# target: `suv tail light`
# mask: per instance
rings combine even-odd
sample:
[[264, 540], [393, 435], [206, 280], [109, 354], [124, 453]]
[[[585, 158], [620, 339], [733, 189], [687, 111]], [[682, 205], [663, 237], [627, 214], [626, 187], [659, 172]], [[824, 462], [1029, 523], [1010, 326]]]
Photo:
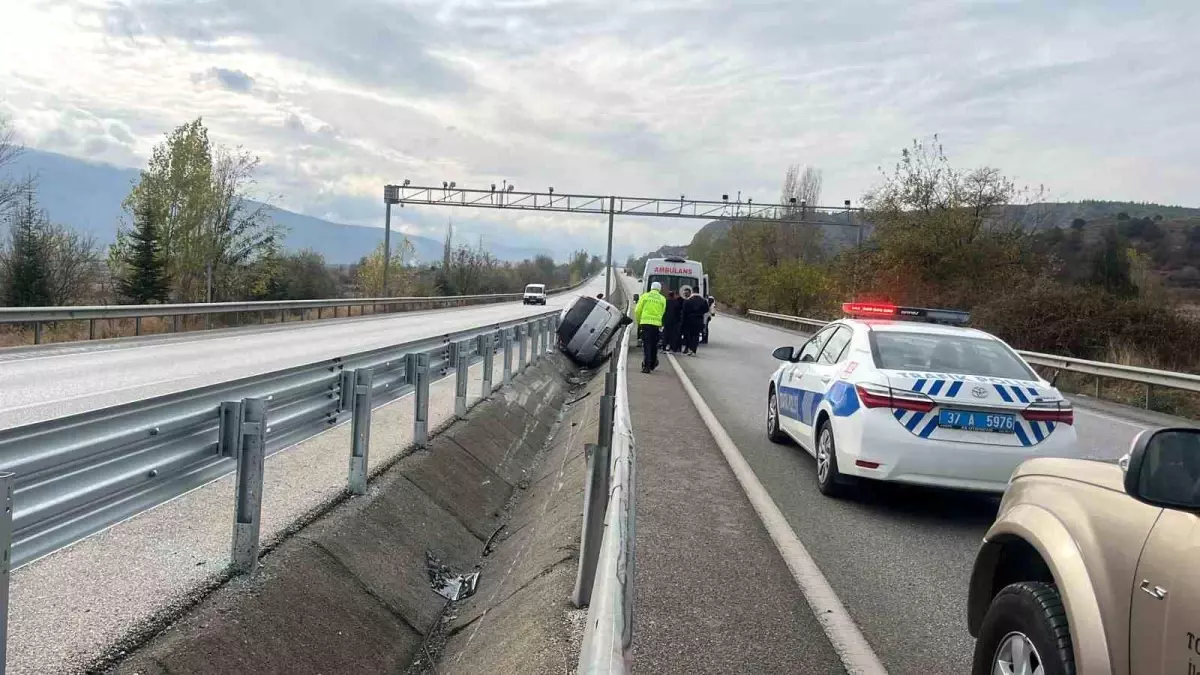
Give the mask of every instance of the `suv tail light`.
[[1034, 402], [1022, 411], [1022, 415], [1026, 420], [1040, 422], [1053, 422], [1073, 425], [1073, 408], [1072, 403], [1065, 401]]
[[872, 384], [857, 384], [856, 388], [859, 398], [863, 405], [868, 408], [879, 408], [883, 407], [896, 409], [909, 410], [925, 413], [931, 412], [936, 405], [933, 400], [923, 394], [907, 390], [900, 390], [885, 386]]

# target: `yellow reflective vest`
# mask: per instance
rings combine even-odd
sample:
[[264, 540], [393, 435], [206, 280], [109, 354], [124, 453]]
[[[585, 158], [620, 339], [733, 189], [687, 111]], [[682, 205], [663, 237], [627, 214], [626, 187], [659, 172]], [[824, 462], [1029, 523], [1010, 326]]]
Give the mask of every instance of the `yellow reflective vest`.
[[658, 290], [651, 290], [640, 297], [634, 311], [635, 326], [648, 325], [662, 327], [666, 308], [666, 299]]

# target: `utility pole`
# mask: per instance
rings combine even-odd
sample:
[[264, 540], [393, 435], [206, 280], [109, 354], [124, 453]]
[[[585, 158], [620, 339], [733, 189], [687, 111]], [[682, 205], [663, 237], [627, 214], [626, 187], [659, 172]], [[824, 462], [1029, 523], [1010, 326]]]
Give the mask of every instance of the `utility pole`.
[[614, 225], [615, 203], [615, 197], [610, 196], [609, 200], [607, 244], [606, 269], [605, 284], [605, 297], [610, 299], [612, 291], [611, 286], [612, 264], [612, 252]]
[[390, 242], [391, 220], [391, 208], [393, 203], [399, 203], [399, 186], [393, 185], [386, 185], [384, 189], [384, 199], [386, 208], [383, 264], [382, 279], [382, 297], [388, 297], [388, 280], [390, 264]]

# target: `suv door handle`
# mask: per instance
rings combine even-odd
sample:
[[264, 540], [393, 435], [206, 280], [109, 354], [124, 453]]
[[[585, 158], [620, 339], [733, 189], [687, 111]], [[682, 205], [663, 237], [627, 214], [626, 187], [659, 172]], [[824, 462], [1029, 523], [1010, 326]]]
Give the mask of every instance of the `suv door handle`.
[[1159, 600], [1165, 599], [1168, 595], [1168, 591], [1158, 586], [1151, 588], [1151, 584], [1149, 580], [1143, 580], [1140, 587], [1142, 591]]

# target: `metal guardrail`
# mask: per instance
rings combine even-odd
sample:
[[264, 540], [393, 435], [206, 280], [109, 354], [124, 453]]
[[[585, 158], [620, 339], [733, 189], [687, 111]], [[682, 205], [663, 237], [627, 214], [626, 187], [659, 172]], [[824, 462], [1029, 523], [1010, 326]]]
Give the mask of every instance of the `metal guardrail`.
[[[1060, 356], [1036, 352], [1017, 350], [1018, 354], [1032, 365], [1050, 368], [1061, 371], [1081, 373], [1095, 377], [1095, 396], [1099, 398], [1101, 379], [1113, 379], [1138, 383], [1145, 386], [1144, 407], [1149, 408], [1152, 386], [1196, 392], [1200, 392], [1200, 375], [1167, 371]], [[827, 325], [828, 321], [753, 310], [748, 310], [749, 316], [818, 328]]]
[[[557, 310], [533, 317], [313, 362], [309, 364], [0, 431], [0, 472], [15, 473], [11, 562], [17, 567], [233, 471], [248, 435], [257, 436], [268, 456], [346, 420], [353, 415], [356, 394], [363, 394], [372, 405], [417, 391], [416, 442], [423, 445], [428, 439], [428, 381], [456, 370], [464, 379], [466, 368], [499, 343], [505, 350], [505, 362], [511, 364], [514, 345], [518, 350], [521, 369], [528, 361], [527, 344], [535, 356], [546, 351], [560, 314]], [[262, 422], [246, 411], [247, 401], [266, 401], [270, 421]], [[465, 415], [466, 391], [459, 391], [456, 412]], [[511, 377], [511, 368], [505, 368], [505, 382]]]
[[598, 443], [588, 448], [588, 482], [585, 489], [585, 507], [579, 566], [572, 601], [577, 607], [589, 606], [577, 671], [580, 675], [629, 673], [631, 669], [632, 620], [635, 564], [635, 448], [628, 397], [627, 366], [630, 336], [637, 332], [625, 327], [619, 339], [619, 347], [610, 360], [601, 405]]
[[[360, 313], [368, 307], [372, 307], [372, 314], [440, 308], [513, 301], [521, 299], [522, 293], [480, 295], [371, 298], [343, 298], [308, 300], [205, 303], [133, 305], [0, 308], [0, 324], [34, 324], [34, 344], [42, 344], [42, 328], [44, 323], [72, 321], [89, 321], [89, 340], [96, 337], [96, 322], [135, 318], [135, 337], [142, 334], [142, 319], [149, 317], [170, 317], [169, 333], [179, 332], [178, 318], [182, 316], [205, 316], [208, 320], [214, 315], [257, 315], [259, 324], [265, 323], [267, 313], [279, 312], [279, 323], [285, 322], [289, 313], [317, 309], [319, 319], [323, 318], [324, 310], [332, 309], [333, 318], [339, 318], [339, 308], [346, 308], [345, 316], [349, 318], [353, 307], [360, 307]], [[580, 283], [547, 291], [548, 296], [571, 291], [587, 283], [586, 279]]]
[[430, 383], [453, 371], [456, 376], [455, 413], [466, 415], [469, 365], [483, 360], [483, 397], [494, 389], [494, 354], [502, 352], [504, 384], [516, 374], [551, 350], [560, 315], [558, 309], [521, 319], [324, 360], [283, 370], [0, 431], [0, 498], [11, 494], [10, 508], [0, 514], [0, 655], [4, 653], [9, 569], [33, 561], [232, 472], [236, 472], [234, 533], [230, 568], [237, 573], [255, 569], [258, 559], [264, 460], [270, 455], [349, 419], [352, 423], [348, 491], [358, 495], [366, 491], [371, 407], [414, 392], [414, 443], [423, 447], [429, 439]]

